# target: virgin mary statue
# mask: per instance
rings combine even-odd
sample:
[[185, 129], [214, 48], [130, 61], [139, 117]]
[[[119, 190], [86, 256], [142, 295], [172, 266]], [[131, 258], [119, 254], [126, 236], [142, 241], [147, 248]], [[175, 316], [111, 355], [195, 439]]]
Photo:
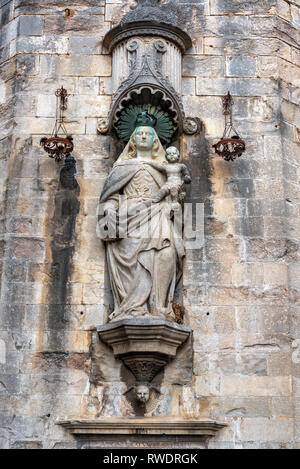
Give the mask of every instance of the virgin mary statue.
[[115, 320], [130, 318], [161, 316], [174, 321], [174, 316], [172, 308], [176, 284], [181, 274], [182, 259], [184, 255], [184, 248], [181, 234], [174, 224], [170, 202], [168, 196], [156, 203], [152, 203], [159, 190], [166, 182], [166, 175], [158, 169], [163, 164], [167, 164], [164, 150], [154, 129], [154, 118], [148, 114], [142, 116], [130, 138], [129, 142], [115, 164], [105, 183], [100, 199], [100, 210], [104, 216], [99, 222], [100, 236], [106, 244], [107, 262], [115, 309], [108, 319]]

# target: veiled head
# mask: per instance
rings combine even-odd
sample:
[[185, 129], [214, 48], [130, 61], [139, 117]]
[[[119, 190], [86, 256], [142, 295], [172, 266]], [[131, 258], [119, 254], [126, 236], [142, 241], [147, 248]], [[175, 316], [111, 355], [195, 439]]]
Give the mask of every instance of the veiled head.
[[157, 161], [162, 163], [166, 161], [165, 155], [165, 151], [154, 128], [150, 126], [138, 126], [131, 135], [130, 139], [123, 151], [119, 157], [115, 164], [118, 164], [125, 161], [137, 158], [137, 152], [141, 153], [145, 152], [144, 159], [156, 159]]

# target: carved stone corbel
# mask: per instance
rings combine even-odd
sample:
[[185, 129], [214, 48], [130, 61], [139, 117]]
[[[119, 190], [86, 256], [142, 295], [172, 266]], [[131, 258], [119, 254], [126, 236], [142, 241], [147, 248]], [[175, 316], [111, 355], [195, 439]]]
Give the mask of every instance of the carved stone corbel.
[[187, 340], [191, 332], [189, 327], [181, 325], [162, 319], [157, 319], [145, 320], [137, 319], [135, 320], [123, 320], [107, 324], [98, 328], [98, 333], [101, 340], [112, 348], [116, 358], [120, 358], [133, 374], [137, 383], [146, 383], [150, 384], [158, 373], [167, 365], [170, 360], [176, 356], [177, 349]]

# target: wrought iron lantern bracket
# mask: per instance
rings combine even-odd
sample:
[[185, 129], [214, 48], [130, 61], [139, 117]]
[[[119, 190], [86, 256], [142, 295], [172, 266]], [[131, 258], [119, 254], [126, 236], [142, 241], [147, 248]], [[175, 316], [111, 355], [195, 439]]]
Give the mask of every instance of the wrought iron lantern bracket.
[[[56, 116], [55, 123], [51, 137], [43, 137], [40, 142], [41, 145], [48, 154], [49, 157], [54, 158], [58, 162], [62, 160], [63, 158], [67, 159], [71, 158], [71, 154], [74, 148], [72, 135], [68, 135], [65, 124], [65, 119], [64, 112], [67, 108], [68, 96], [67, 90], [62, 87], [56, 90], [55, 95], [57, 99], [56, 104]], [[64, 135], [59, 137], [59, 134]]]
[[225, 161], [234, 161], [238, 157], [240, 157], [245, 150], [245, 142], [242, 140], [233, 126], [232, 108], [234, 101], [229, 91], [225, 96], [222, 97], [223, 107], [223, 113], [225, 117], [225, 126], [222, 139], [212, 146], [215, 148], [215, 153], [224, 158]]

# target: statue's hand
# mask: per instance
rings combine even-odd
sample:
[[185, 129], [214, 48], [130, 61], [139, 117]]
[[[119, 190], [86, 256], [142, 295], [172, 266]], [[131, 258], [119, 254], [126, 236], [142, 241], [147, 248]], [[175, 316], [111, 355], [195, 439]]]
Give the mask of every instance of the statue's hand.
[[187, 175], [184, 177], [184, 181], [186, 184], [190, 184], [191, 182], [191, 177]]

